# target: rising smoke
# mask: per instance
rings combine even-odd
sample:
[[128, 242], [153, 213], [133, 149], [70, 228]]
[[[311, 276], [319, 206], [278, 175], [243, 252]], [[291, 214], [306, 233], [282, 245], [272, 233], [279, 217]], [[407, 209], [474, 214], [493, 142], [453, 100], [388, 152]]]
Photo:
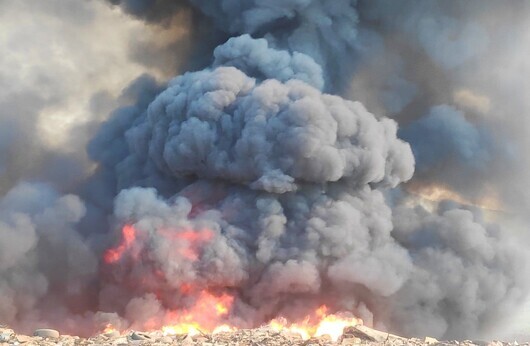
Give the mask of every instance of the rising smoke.
[[[426, 208], [408, 189], [408, 184], [443, 185], [463, 192], [471, 201], [482, 196], [484, 185], [494, 186], [505, 209], [526, 210], [527, 194], [507, 195], [525, 179], [517, 173], [499, 177], [499, 168], [508, 166], [518, 173], [525, 164], [523, 130], [507, 124], [505, 133], [494, 126], [505, 119], [492, 116], [504, 94], [489, 84], [481, 88], [476, 76], [485, 63], [480, 58], [495, 50], [495, 41], [510, 49], [502, 38], [525, 26], [525, 8], [501, 9], [494, 2], [418, 1], [355, 1], [351, 0], [217, 1], [126, 0], [109, 2], [108, 12], [119, 9], [155, 27], [184, 26], [190, 40], [172, 42], [180, 67], [190, 70], [165, 83], [144, 74], [125, 89], [120, 100], [130, 100], [129, 105], [115, 109], [87, 143], [88, 158], [98, 166], [93, 170], [85, 169], [82, 181], [63, 185], [60, 180], [28, 175], [48, 183], [29, 182], [8, 176], [0, 203], [0, 321], [25, 330], [43, 323], [70, 333], [90, 334], [109, 322], [121, 328], [157, 328], [171, 321], [175, 310], [190, 309], [206, 294], [233, 299], [232, 309], [218, 321], [251, 328], [280, 315], [296, 321], [325, 303], [334, 311], [349, 311], [377, 327], [408, 335], [431, 335], [437, 337], [477, 337], [497, 332], [491, 328], [524, 301], [529, 283], [525, 247], [508, 236], [501, 226], [488, 222], [480, 208], [446, 200]], [[0, 169], [12, 167], [9, 160], [24, 155], [10, 136], [0, 137]], [[138, 51], [147, 46], [136, 42], [132, 49], [138, 60], [159, 63]], [[13, 115], [0, 113], [2, 123], [19, 119]], [[490, 10], [497, 10], [500, 25], [488, 16]], [[524, 103], [510, 107], [525, 112]], [[91, 135], [93, 125], [81, 129]]]

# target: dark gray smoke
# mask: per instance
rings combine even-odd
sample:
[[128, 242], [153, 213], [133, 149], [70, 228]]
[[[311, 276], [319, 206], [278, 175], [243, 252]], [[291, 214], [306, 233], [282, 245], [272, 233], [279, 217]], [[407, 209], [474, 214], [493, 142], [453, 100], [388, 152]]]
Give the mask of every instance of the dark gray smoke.
[[[406, 335], [467, 338], [498, 334], [493, 328], [526, 299], [528, 260], [524, 247], [486, 217], [479, 208], [450, 201], [424, 201], [408, 192], [409, 186], [431, 185], [449, 187], [471, 201], [482, 198], [484, 186], [495, 187], [503, 209], [524, 198], [502, 198], [522, 177], [511, 179], [495, 175], [502, 165], [519, 168], [526, 162], [520, 154], [523, 130], [494, 131], [501, 121], [490, 116], [501, 93], [490, 86], [480, 90], [476, 75], [486, 63], [480, 58], [494, 50], [492, 43], [503, 41], [487, 11], [498, 10], [505, 35], [526, 26], [521, 13], [513, 25], [509, 20], [512, 12], [492, 2], [420, 1], [329, 1], [319, 0], [287, 1], [127, 0], [110, 2], [152, 26], [184, 26], [192, 39], [172, 43], [180, 66], [191, 70], [165, 83], [143, 74], [124, 90], [120, 101], [130, 100], [129, 105], [115, 110], [87, 144], [88, 156], [98, 166], [73, 187], [61, 186], [65, 197], [46, 184], [11, 182], [0, 202], [0, 321], [26, 330], [43, 322], [71, 333], [93, 333], [109, 322], [121, 328], [157, 328], [170, 322], [176, 311], [190, 310], [204, 293], [234, 297], [232, 307], [217, 322], [252, 328], [281, 315], [296, 322], [325, 303], [333, 312], [349, 311], [377, 327]], [[141, 44], [134, 44], [132, 59], [158, 64]], [[0, 137], [0, 158], [14, 159], [4, 142], [13, 143], [8, 135]], [[12, 166], [0, 160], [0, 168]]]
[[[357, 96], [370, 110], [389, 115], [400, 123], [400, 137], [412, 144], [418, 164], [414, 181], [426, 185], [444, 185], [465, 195], [468, 199], [479, 201], [493, 192], [506, 210], [526, 215], [529, 206], [527, 194], [516, 187], [525, 185], [527, 180], [524, 173], [529, 162], [524, 149], [528, 146], [524, 116], [530, 109], [525, 97], [513, 90], [525, 90], [522, 72], [527, 68], [518, 57], [524, 53], [520, 45], [529, 40], [525, 33], [529, 25], [529, 3], [519, 1], [507, 7], [496, 1], [403, 1], [399, 3], [386, 1], [360, 1], [359, 6], [363, 27], [373, 37], [371, 51], [360, 62], [351, 87], [353, 97]], [[374, 94], [366, 91], [375, 89], [380, 90]]]
[[[156, 98], [125, 134], [131, 153], [116, 166], [118, 179], [136, 185], [145, 182], [153, 169], [164, 179], [170, 179], [185, 187], [167, 202], [152, 189], [135, 188], [123, 190], [115, 201], [115, 217], [123, 223], [133, 223], [143, 241], [137, 245], [148, 261], [143, 269], [135, 265], [129, 274], [118, 278], [118, 284], [127, 286], [135, 279], [130, 299], [161, 291], [169, 295], [153, 302], [166, 308], [177, 305], [182, 298], [174, 291], [186, 283], [200, 289], [240, 290], [233, 315], [237, 316], [241, 304], [253, 325], [264, 323], [269, 316], [279, 314], [292, 299], [306, 301], [305, 308], [296, 314], [308, 313], [319, 306], [323, 290], [363, 286], [379, 295], [388, 296], [396, 292], [406, 279], [412, 265], [406, 251], [391, 238], [392, 223], [390, 210], [376, 187], [393, 186], [412, 177], [413, 161], [410, 147], [396, 138], [396, 123], [387, 119], [378, 120], [360, 104], [325, 94], [300, 80], [290, 77], [299, 73], [310, 80], [315, 80], [311, 73], [320, 71], [308, 56], [282, 56], [273, 49], [262, 64], [253, 60], [250, 66], [243, 59], [255, 53], [242, 50], [243, 56], [237, 56], [238, 50], [231, 50], [233, 57], [225, 63], [241, 65], [241, 69], [223, 66], [183, 75], [170, 82], [169, 87]], [[214, 236], [191, 260], [179, 251], [183, 241], [179, 235], [192, 229], [213, 232]], [[239, 48], [238, 41], [263, 53], [262, 43], [244, 35], [216, 49], [217, 62], [229, 47]], [[148, 287], [139, 283], [157, 269], [163, 274], [164, 282]], [[255, 79], [242, 71], [252, 71], [257, 76], [269, 76], [280, 70], [279, 79]], [[356, 300], [354, 292], [345, 291], [335, 303], [340, 308], [340, 299]], [[274, 58], [279, 54], [288, 63], [281, 69]]]
[[487, 333], [487, 328], [494, 328], [499, 314], [516, 311], [517, 303], [527, 294], [520, 288], [529, 286], [528, 278], [519, 274], [528, 271], [527, 256], [516, 243], [505, 238], [498, 226], [484, 222], [482, 214], [479, 210], [467, 209], [448, 201], [441, 203], [434, 213], [419, 207], [413, 209], [404, 207], [394, 208], [393, 215], [394, 226], [393, 237], [407, 249], [415, 264], [411, 279], [406, 282], [390, 303], [393, 316], [396, 321], [410, 321], [402, 325], [406, 333], [418, 335], [433, 333], [439, 335], [455, 335], [461, 337], [471, 334], [478, 335], [482, 326]]
[[[358, 15], [355, 0], [319, 1], [305, 1], [289, 0], [285, 1], [235, 0], [212, 1], [204, 0], [191, 0], [186, 3], [200, 11], [211, 20], [217, 31], [233, 36], [244, 34], [266, 38], [271, 46], [287, 51], [303, 53], [313, 58], [325, 72], [326, 90], [336, 91], [341, 90], [348, 84], [355, 65], [355, 52], [358, 48], [357, 33]], [[152, 1], [146, 0], [112, 1], [120, 4], [126, 11], [143, 18], [162, 18], [175, 11], [183, 1], [161, 0]]]
[[[58, 319], [64, 314], [62, 310], [77, 298], [86, 299], [87, 288], [97, 271], [98, 260], [87, 242], [73, 229], [85, 213], [85, 208], [82, 201], [76, 196], [70, 195], [60, 196], [49, 185], [22, 183], [10, 190], [0, 201], [0, 230], [2, 237], [0, 244], [0, 275], [2, 279], [0, 286], [0, 314], [3, 323], [17, 323], [17, 321], [31, 321], [35, 323], [61, 323]], [[51, 311], [47, 317], [37, 312], [44, 309]], [[66, 329], [69, 323], [64, 320]]]

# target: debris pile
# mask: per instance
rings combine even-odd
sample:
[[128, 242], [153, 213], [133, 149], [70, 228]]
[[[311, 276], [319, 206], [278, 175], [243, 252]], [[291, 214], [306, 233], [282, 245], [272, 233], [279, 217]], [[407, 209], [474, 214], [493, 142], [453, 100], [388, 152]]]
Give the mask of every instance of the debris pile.
[[439, 341], [428, 336], [423, 339], [413, 338], [406, 338], [359, 325], [345, 328], [341, 337], [335, 342], [329, 335], [325, 335], [304, 340], [300, 335], [289, 331], [277, 331], [267, 327], [252, 329], [245, 329], [209, 334], [203, 333], [191, 334], [166, 335], [161, 331], [147, 332], [131, 331], [121, 334], [114, 331], [97, 335], [87, 339], [68, 335], [60, 335], [58, 331], [50, 329], [37, 329], [32, 336], [17, 334], [11, 329], [0, 327], [0, 346], [30, 346], [34, 345], [55, 346], [82, 346], [95, 345], [132, 346], [152, 345], [163, 346], [172, 345], [195, 346], [276, 346], [284, 345], [297, 346], [358, 345], [405, 345], [418, 346], [423, 345], [490, 346], [509, 346], [528, 345], [528, 343], [523, 344], [495, 341], [489, 342], [464, 340], [466, 341]]

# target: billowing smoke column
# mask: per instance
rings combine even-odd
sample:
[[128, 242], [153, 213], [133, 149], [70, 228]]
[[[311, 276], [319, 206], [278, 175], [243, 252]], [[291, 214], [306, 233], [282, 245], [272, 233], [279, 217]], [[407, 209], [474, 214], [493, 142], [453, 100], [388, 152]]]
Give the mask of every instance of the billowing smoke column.
[[[167, 22], [172, 13], [193, 8], [195, 20], [212, 30], [210, 40], [223, 40], [211, 53], [211, 63], [198, 71], [184, 73], [162, 86], [146, 75], [141, 77], [124, 92], [137, 102], [116, 110], [87, 146], [89, 155], [99, 167], [73, 194], [62, 196], [46, 184], [20, 183], [0, 199], [0, 321], [24, 329], [44, 323], [72, 333], [91, 334], [109, 322], [119, 328], [153, 329], [177, 322], [185, 315], [209, 329], [225, 322], [238, 327], [254, 327], [280, 316], [296, 322], [324, 304], [334, 312], [348, 311], [377, 327], [408, 335], [430, 335], [438, 337], [473, 337], [483, 335], [526, 297], [528, 257], [520, 245], [510, 241], [498, 226], [486, 222], [478, 208], [445, 201], [430, 209], [413, 205], [400, 185], [413, 178], [415, 159], [422, 179], [435, 180], [444, 164], [479, 171], [503, 151], [486, 128], [480, 128], [451, 106], [426, 106], [414, 98], [421, 80], [404, 80], [399, 68], [393, 69], [381, 98], [390, 102], [373, 105], [405, 124], [398, 132], [397, 121], [372, 114], [360, 103], [347, 99], [367, 81], [356, 77], [369, 59], [381, 53], [382, 31], [397, 30], [414, 37], [414, 42], [443, 69], [453, 69], [485, 49], [487, 39], [477, 40], [473, 48], [465, 43], [483, 34], [479, 25], [466, 26], [454, 44], [457, 57], [438, 50], [425, 35], [446, 43], [445, 27], [453, 20], [422, 21], [413, 10], [399, 22], [387, 14], [394, 7], [384, 1], [369, 3], [344, 0], [234, 1], [164, 1], [131, 0], [119, 2], [123, 9], [150, 22]], [[418, 12], [436, 13], [439, 7], [427, 2]], [[409, 119], [400, 112], [418, 108]], [[214, 318], [205, 320], [204, 311], [214, 311]]]
[[[398, 245], [390, 235], [392, 228], [391, 213], [379, 188], [392, 187], [412, 177], [413, 157], [408, 145], [396, 138], [396, 123], [388, 119], [378, 120], [359, 103], [322, 93], [317, 87], [322, 87], [321, 69], [311, 58], [300, 53], [293, 54], [268, 48], [265, 39], [256, 40], [247, 35], [231, 39], [215, 50], [213, 67], [178, 77], [151, 103], [143, 115], [135, 119], [125, 134], [131, 152], [116, 165], [118, 181], [124, 186], [141, 185], [155, 178], [154, 185], [162, 185], [164, 180], [173, 182], [179, 192], [166, 201], [152, 188], [122, 189], [115, 201], [115, 216], [119, 223], [133, 225], [138, 239], [123, 256], [138, 252], [125, 275], [119, 258], [117, 284], [132, 295], [125, 302], [149, 294], [166, 296], [144, 302], [165, 306], [175, 306], [182, 297], [174, 292], [185, 287], [186, 296], [191, 286], [194, 293], [207, 289], [234, 290], [238, 291], [234, 314], [250, 314], [244, 319], [256, 326], [281, 313], [303, 316], [318, 307], [330, 292], [337, 290], [337, 308], [346, 300], [354, 309], [363, 304], [355, 293], [357, 285], [383, 296], [394, 294], [406, 280], [412, 269], [412, 263], [405, 249]], [[140, 283], [155, 272], [161, 276], [146, 286]], [[102, 290], [103, 299], [112, 303], [115, 292]], [[297, 313], [289, 302], [298, 301]]]

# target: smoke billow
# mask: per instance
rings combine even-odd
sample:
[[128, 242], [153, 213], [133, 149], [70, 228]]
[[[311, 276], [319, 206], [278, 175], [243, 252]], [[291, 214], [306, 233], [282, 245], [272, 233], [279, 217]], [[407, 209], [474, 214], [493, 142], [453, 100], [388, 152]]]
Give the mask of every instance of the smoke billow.
[[0, 287], [0, 314], [3, 322], [12, 323], [21, 318], [43, 323], [44, 316], [34, 313], [41, 309], [49, 310], [51, 314], [45, 318], [52, 321], [59, 317], [67, 301], [86, 294], [85, 289], [97, 271], [98, 260], [87, 242], [73, 229], [85, 213], [85, 208], [78, 196], [70, 195], [61, 196], [48, 185], [23, 183], [10, 190], [0, 201], [1, 210], [0, 217], [0, 229], [2, 233], [2, 242], [0, 242], [0, 273], [2, 280]]
[[[528, 257], [521, 243], [510, 238], [501, 226], [488, 221], [479, 207], [448, 201], [433, 201], [427, 207], [409, 186], [450, 186], [471, 200], [482, 196], [481, 188], [495, 186], [500, 196], [514, 181], [494, 175], [500, 165], [516, 165], [520, 140], [495, 131], [493, 119], [482, 116], [496, 107], [496, 91], [482, 97], [469, 71], [499, 38], [485, 8], [498, 8], [494, 3], [479, 9], [479, 2], [406, 1], [400, 5], [387, 1], [225, 1], [113, 0], [109, 2], [152, 27], [183, 27], [188, 39], [171, 43], [180, 66], [191, 69], [166, 83], [144, 74], [125, 88], [119, 102], [130, 104], [114, 110], [87, 143], [88, 158], [98, 166], [68, 188], [55, 179], [49, 184], [12, 181], [0, 201], [0, 321], [24, 330], [44, 323], [72, 333], [91, 334], [109, 322], [120, 328], [157, 328], [173, 322], [178, 311], [192, 311], [212, 297], [230, 302], [230, 307], [212, 323], [228, 323], [240, 327], [255, 327], [279, 316], [297, 321], [324, 304], [334, 311], [348, 311], [381, 328], [408, 335], [431, 335], [437, 337], [474, 337], [498, 333], [492, 328], [526, 299]], [[0, 170], [10, 154], [7, 134], [0, 139]], [[502, 25], [510, 33], [509, 10], [503, 10]], [[514, 199], [501, 199], [507, 209]], [[132, 47], [138, 60], [139, 49], [145, 44]], [[522, 18], [512, 26], [524, 26]]]

